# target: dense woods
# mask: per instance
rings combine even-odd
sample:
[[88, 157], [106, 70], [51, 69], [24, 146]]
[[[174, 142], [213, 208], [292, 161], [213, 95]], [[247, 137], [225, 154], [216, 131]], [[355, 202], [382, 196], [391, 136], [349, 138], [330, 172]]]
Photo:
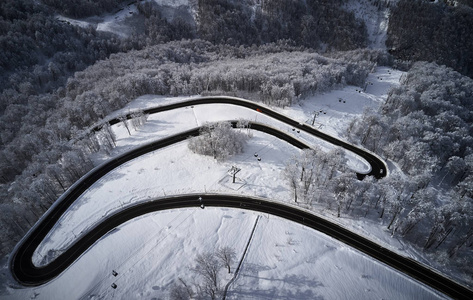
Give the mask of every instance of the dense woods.
[[[0, 3], [0, 66], [0, 92], [10, 100], [0, 99], [0, 111], [4, 110], [7, 104], [14, 104], [26, 105], [25, 98], [31, 94], [51, 93], [58, 88], [64, 85], [67, 79], [75, 72], [84, 69], [98, 60], [107, 58], [111, 53], [124, 52], [134, 49], [140, 49], [148, 45], [194, 37], [194, 31], [188, 22], [184, 22], [180, 19], [169, 21], [161, 15], [159, 9], [154, 5], [144, 3], [137, 6], [141, 16], [136, 17], [136, 32], [128, 38], [121, 39], [109, 33], [99, 32], [92, 26], [84, 27], [74, 26], [67, 22], [56, 18], [51, 10], [31, 0], [5, 0]], [[99, 2], [78, 1], [73, 2], [59, 1], [66, 6], [81, 3], [93, 5], [103, 4]]]
[[[34, 94], [53, 91], [57, 87], [64, 85], [66, 78], [76, 71], [84, 68], [99, 59], [104, 59], [112, 52], [117, 52], [119, 43], [115, 38], [97, 33], [92, 27], [88, 28], [76, 27], [60, 21], [49, 15], [48, 10], [43, 7], [26, 0], [18, 1], [1, 1], [0, 6], [0, 56], [0, 92], [9, 90], [9, 93]], [[1, 111], [5, 109], [5, 102], [1, 100], [0, 105]]]
[[[206, 0], [190, 1], [196, 18], [169, 17], [154, 1], [137, 1], [137, 13], [127, 19], [133, 25], [126, 37], [98, 31], [92, 26], [79, 27], [57, 18], [56, 14], [78, 18], [116, 12], [132, 1], [110, 0], [103, 1], [1, 0], [0, 5], [0, 203], [0, 256], [5, 255], [57, 198], [74, 182], [93, 167], [91, 156], [98, 151], [110, 154], [115, 145], [115, 138], [104, 117], [143, 94], [169, 95], [222, 94], [240, 96], [280, 107], [288, 106], [308, 96], [350, 84], [362, 87], [368, 74], [378, 65], [404, 66], [410, 70], [402, 79], [401, 86], [390, 91], [387, 101], [377, 110], [367, 111], [349, 127], [346, 138], [367, 148], [393, 163], [400, 171], [378, 182], [371, 178], [360, 181], [344, 168], [343, 151], [307, 151], [289, 162], [285, 175], [293, 190], [294, 200], [308, 206], [324, 205], [337, 213], [377, 219], [392, 232], [446, 261], [450, 259], [461, 268], [472, 245], [471, 215], [473, 191], [472, 79], [473, 71], [473, 12], [471, 0], [449, 1], [400, 0], [396, 1], [371, 0], [373, 6], [390, 9], [387, 44], [390, 55], [383, 50], [368, 50], [367, 25], [344, 7], [349, 0]], [[122, 119], [130, 134], [147, 119], [137, 111], [131, 120]], [[195, 151], [204, 147], [204, 140], [194, 140]], [[91, 132], [90, 127], [98, 124], [101, 130]], [[227, 125], [219, 125], [224, 133]]]
[[[317, 92], [326, 91], [349, 83], [362, 86], [366, 77], [378, 61], [386, 61], [386, 55], [379, 51], [359, 50], [334, 54], [332, 58], [283, 44], [269, 44], [263, 47], [247, 47], [217, 46], [201, 40], [168, 43], [126, 53], [117, 53], [76, 74], [68, 80], [64, 88], [60, 88], [54, 93], [28, 96], [20, 94], [28, 105], [9, 105], [0, 118], [3, 146], [0, 152], [0, 189], [2, 205], [13, 213], [0, 216], [0, 221], [10, 238], [2, 239], [4, 249], [9, 249], [66, 188], [93, 167], [88, 156], [97, 151], [109, 152], [114, 146], [114, 139], [108, 127], [101, 120], [111, 112], [122, 107], [139, 96], [147, 94], [170, 95], [218, 94], [243, 95], [272, 105], [285, 106], [300, 98]], [[100, 123], [104, 124], [101, 131], [90, 133], [87, 128]]]
[[[214, 43], [224, 43], [232, 45], [244, 45], [261, 44], [286, 40], [294, 44], [322, 50], [332, 49], [339, 50], [351, 50], [365, 47], [367, 43], [367, 35], [365, 25], [362, 21], [356, 19], [353, 14], [339, 7], [345, 0], [313, 0], [309, 1], [287, 0], [259, 1], [199, 0], [199, 36]], [[251, 2], [256, 2], [257, 6], [251, 6]]]
[[71, 0], [66, 1], [56, 0], [43, 0], [42, 2], [46, 5], [55, 9], [57, 12], [69, 17], [74, 17], [79, 18], [92, 16], [115, 11], [119, 9], [122, 4], [130, 2], [130, 0], [127, 1], [123, 0], [109, 0], [93, 1]]
[[398, 4], [392, 8], [389, 20], [388, 38], [386, 43], [387, 47], [391, 49], [391, 53], [397, 57], [404, 60], [419, 61], [417, 60], [429, 61], [448, 66], [468, 76], [473, 77], [473, 8], [470, 1], [469, 5], [460, 4], [455, 6], [450, 4], [454, 1], [439, 1], [435, 2], [420, 0], [400, 0]]
[[400, 237], [434, 258], [441, 267], [446, 264], [463, 271], [467, 282], [473, 242], [472, 218], [473, 202], [473, 119], [472, 114], [473, 80], [449, 68], [432, 63], [420, 62], [413, 65], [409, 72], [402, 77], [401, 86], [391, 89], [387, 99], [378, 110], [367, 110], [361, 118], [354, 120], [348, 129], [347, 138], [352, 142], [373, 151], [391, 164], [389, 176], [382, 179], [366, 178], [361, 182], [351, 171], [346, 169], [344, 154], [339, 148], [327, 152], [317, 147], [306, 151], [288, 161], [284, 175], [293, 192], [293, 200], [301, 205], [316, 209], [321, 207], [331, 211], [337, 216], [348, 215], [355, 218], [365, 218], [376, 220], [395, 237]]
[[387, 100], [378, 111], [366, 111], [361, 119], [354, 121], [348, 132], [348, 138], [354, 142], [358, 143], [394, 163], [402, 170], [402, 174], [395, 173], [378, 182], [370, 182], [356, 183], [366, 187], [354, 189], [361, 198], [359, 205], [376, 205], [366, 208], [366, 212], [374, 208], [382, 209], [380, 218], [386, 218], [387, 224], [393, 235], [400, 235], [438, 257], [445, 263], [449, 259], [466, 272], [465, 260], [470, 256], [473, 243], [472, 217], [471, 212], [473, 208], [473, 118], [472, 114], [473, 80], [449, 68], [431, 63], [420, 62], [415, 64], [403, 78], [400, 86], [391, 90]]

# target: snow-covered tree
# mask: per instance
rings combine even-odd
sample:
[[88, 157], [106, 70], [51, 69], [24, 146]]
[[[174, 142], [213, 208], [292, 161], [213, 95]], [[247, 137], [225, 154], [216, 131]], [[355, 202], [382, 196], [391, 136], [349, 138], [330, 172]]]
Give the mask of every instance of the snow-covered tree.
[[228, 122], [219, 122], [213, 124], [209, 123], [205, 124], [202, 128], [199, 136], [191, 138], [188, 145], [190, 150], [203, 155], [208, 155], [220, 161], [224, 160], [229, 156], [240, 153], [242, 152], [248, 138], [248, 135], [240, 131], [232, 129], [232, 124]]
[[335, 180], [338, 174], [342, 174], [346, 171], [344, 153], [339, 149], [334, 149], [328, 152], [324, 152], [319, 146], [312, 149], [303, 150], [299, 156], [295, 156], [286, 163], [286, 167], [284, 171], [284, 175], [294, 193], [294, 199], [297, 203], [299, 198], [305, 203], [309, 204], [316, 199], [321, 198], [315, 196], [324, 188], [332, 192], [335, 190], [327, 187], [329, 182]]
[[131, 117], [131, 121], [132, 127], [136, 130], [145, 124], [148, 117], [148, 115], [143, 113], [142, 109], [137, 111], [135, 111], [130, 115]]
[[122, 115], [118, 117], [118, 118], [123, 125], [126, 129], [129, 135], [131, 136], [130, 126], [129, 121], [126, 115]]

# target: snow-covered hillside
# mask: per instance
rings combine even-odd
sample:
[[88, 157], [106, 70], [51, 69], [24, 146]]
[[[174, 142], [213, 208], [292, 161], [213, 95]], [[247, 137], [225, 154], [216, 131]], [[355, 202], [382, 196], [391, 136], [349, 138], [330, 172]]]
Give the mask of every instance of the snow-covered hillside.
[[[199, 156], [193, 153], [184, 145], [178, 144], [140, 158], [125, 164], [109, 173], [84, 194], [78, 200], [61, 219], [40, 248], [35, 260], [38, 265], [54, 258], [54, 251], [67, 247], [74, 239], [70, 232], [82, 233], [103, 217], [124, 206], [151, 198], [184, 193], [218, 192], [235, 193], [268, 198], [286, 202], [292, 201], [291, 192], [282, 174], [285, 167], [285, 161], [298, 153], [298, 149], [264, 133], [253, 133], [254, 137], [250, 140], [246, 152], [236, 156], [226, 163], [219, 163], [210, 158]], [[310, 144], [317, 144], [328, 150], [332, 148], [330, 144], [303, 133], [293, 131], [291, 127], [250, 109], [221, 104], [210, 104], [169, 111], [150, 116], [146, 125], [129, 137], [127, 131], [121, 124], [115, 126], [114, 131], [119, 138], [115, 152], [120, 153], [149, 141], [158, 139], [211, 122], [238, 119], [247, 119], [268, 124], [294, 135]], [[331, 134], [337, 136], [344, 131], [350, 120], [363, 112], [363, 107], [377, 106], [383, 99], [389, 86], [397, 83], [402, 72], [392, 71], [388, 68], [379, 68], [377, 73], [371, 74], [368, 80], [374, 84], [367, 87], [366, 92], [360, 93], [358, 88], [351, 86], [306, 100], [299, 105], [280, 111], [302, 122], [312, 123], [313, 119], [312, 112], [323, 110], [315, 119], [314, 125]], [[364, 160], [347, 151], [348, 165], [355, 171], [363, 173], [369, 172], [369, 166]], [[144, 108], [158, 101], [162, 104], [165, 100], [151, 96], [140, 98], [122, 111], [139, 107]], [[231, 186], [227, 172], [234, 164], [243, 170], [239, 174], [239, 184]], [[261, 161], [255, 159], [256, 152]], [[133, 174], [133, 181], [127, 174]], [[167, 101], [177, 101], [172, 98]], [[159, 160], [154, 159], [159, 154]]]
[[[409, 299], [415, 296], [421, 299], [441, 298], [435, 292], [341, 244], [324, 235], [272, 216], [230, 209], [207, 209], [184, 209], [151, 214], [129, 221], [100, 240], [58, 278], [38, 288], [16, 290], [8, 288], [0, 298], [17, 299], [58, 299], [71, 298], [98, 299], [167, 298], [172, 285], [178, 283], [178, 277], [191, 282], [192, 275], [188, 269], [194, 265], [197, 254], [212, 251], [219, 246], [234, 247], [239, 261], [257, 217], [259, 221], [239, 275], [229, 288], [229, 299], [294, 298], [302, 299], [325, 298], [342, 298], [347, 294], [366, 299], [392, 298]], [[41, 264], [54, 257], [55, 251], [60, 251], [84, 231], [112, 211], [137, 201], [145, 201], [151, 197], [183, 193], [230, 192], [270, 198], [279, 201], [291, 202], [290, 191], [281, 174], [285, 161], [299, 150], [263, 133], [255, 133], [245, 152], [222, 164], [190, 152], [184, 142], [141, 157], [113, 170], [82, 195], [58, 223], [35, 254], [36, 263]], [[316, 125], [338, 135], [352, 118], [361, 113], [363, 106], [376, 106], [383, 98], [389, 85], [397, 84], [400, 74], [383, 67], [369, 77], [372, 84], [362, 94], [354, 86], [317, 96], [282, 112], [302, 121], [311, 122], [311, 109], [322, 108], [326, 113], [317, 118]], [[116, 125], [114, 130], [118, 137], [117, 154], [152, 139], [157, 139], [207, 121], [214, 121], [240, 116], [279, 126], [263, 115], [223, 105], [190, 107], [151, 116], [146, 125], [129, 137], [124, 126]], [[393, 249], [402, 249], [414, 257], [416, 254], [372, 224], [341, 218], [341, 223], [375, 239]], [[147, 96], [139, 99], [124, 110], [153, 105], [157, 97]], [[226, 171], [234, 164], [241, 168], [236, 184], [232, 183]], [[352, 167], [364, 168], [353, 156]], [[229, 274], [221, 278], [224, 284], [230, 280]], [[159, 102], [175, 102], [174, 97]], [[254, 153], [258, 153], [261, 161], [255, 160]], [[118, 285], [116, 289], [111, 287], [112, 282]], [[117, 276], [112, 276], [112, 270], [118, 272]], [[334, 218], [329, 212], [326, 217]]]
[[[363, 0], [350, 0], [345, 3], [344, 6], [346, 10], [353, 12], [357, 19], [361, 19], [365, 23], [369, 39], [369, 47], [375, 49], [386, 49], [386, 45], [385, 45], [389, 20], [389, 9], [383, 1]], [[391, 2], [396, 2], [394, 1], [386, 1], [386, 3]]]
[[[351, 0], [344, 3], [344, 9], [354, 13], [355, 17], [363, 21], [366, 25], [369, 42], [369, 48], [376, 49], [386, 49], [385, 44], [389, 19], [389, 6], [395, 4], [398, 0], [386, 0], [382, 1], [366, 0]], [[121, 37], [128, 37], [135, 29], [133, 28], [134, 24], [132, 20], [138, 13], [136, 2], [132, 2], [115, 13], [82, 19], [73, 19], [62, 16], [58, 16], [59, 19], [74, 25], [85, 27], [92, 26], [101, 31], [113, 33]], [[194, 0], [148, 0], [156, 3], [162, 15], [169, 20], [179, 17], [192, 23], [197, 22], [197, 13], [198, 3]], [[251, 1], [247, 3], [252, 6], [253, 10], [264, 5], [260, 0]]]
[[[86, 27], [91, 26], [99, 31], [111, 33], [123, 38], [129, 37], [130, 35], [138, 30], [137, 25], [135, 20], [139, 13], [137, 7], [137, 1], [130, 3], [114, 13], [80, 19], [74, 19], [59, 15], [57, 17], [58, 19], [76, 26]], [[162, 15], [164, 17], [169, 20], [179, 17], [192, 23], [195, 21], [195, 5], [193, 0], [150, 0], [157, 4]]]
[[[118, 162], [118, 157], [132, 149], [211, 122], [240, 119], [264, 123], [314, 147], [313, 151], [302, 151], [270, 135], [241, 128], [250, 138], [243, 152], [222, 161], [203, 156], [191, 145], [204, 143], [184, 141], [147, 154], [116, 167], [89, 188], [67, 210], [32, 255], [34, 265], [46, 266], [103, 219], [133, 204], [184, 194], [198, 198], [220, 193], [253, 196], [309, 210], [402, 255], [409, 256], [472, 289], [472, 195], [471, 98], [473, 88], [471, 59], [473, 10], [455, 1], [348, 0], [152, 0], [108, 1], [2, 0], [0, 11], [4, 36], [0, 58], [0, 165], [0, 259], [0, 299], [129, 298], [169, 299], [171, 291], [187, 282], [195, 291], [198, 280], [195, 271], [196, 256], [219, 247], [232, 246], [242, 264], [241, 273], [232, 279], [228, 295], [231, 299], [288, 298], [395, 298], [442, 298], [434, 292], [318, 232], [270, 216], [237, 209], [181, 209], [145, 215], [120, 225], [100, 239], [57, 278], [35, 289], [18, 285], [10, 275], [8, 257], [13, 248], [50, 206], [82, 176], [105, 161]], [[205, 95], [229, 95], [260, 101], [282, 114], [370, 151], [387, 162], [387, 177], [358, 180], [354, 173], [369, 173], [371, 166], [363, 158], [315, 137], [266, 116], [265, 108], [257, 111], [226, 104], [194, 105], [144, 117], [141, 109], [184, 101], [179, 95]], [[219, 278], [221, 286], [231, 282], [224, 269]], [[241, 168], [234, 183], [229, 169]], [[107, 119], [119, 116], [117, 125], [108, 126]], [[390, 68], [410, 69], [407, 73]]]
[[113, 14], [109, 14], [101, 16], [98, 16], [81, 19], [74, 19], [59, 15], [57, 17], [58, 19], [76, 26], [87, 27], [91, 26], [97, 30], [100, 31], [112, 33], [124, 38], [129, 36], [133, 32], [133, 28], [127, 22], [138, 12], [135, 4], [130, 4], [125, 7], [117, 12]]

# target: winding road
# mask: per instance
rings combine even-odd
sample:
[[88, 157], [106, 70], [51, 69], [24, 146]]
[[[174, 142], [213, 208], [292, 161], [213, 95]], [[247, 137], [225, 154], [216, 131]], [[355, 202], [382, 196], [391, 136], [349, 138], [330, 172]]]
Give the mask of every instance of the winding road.
[[[200, 128], [195, 128], [166, 138], [144, 145], [110, 160], [95, 168], [70, 187], [43, 216], [19, 243], [14, 250], [10, 258], [10, 269], [15, 279], [21, 284], [27, 286], [36, 286], [46, 283], [60, 274], [99, 239], [118, 226], [131, 219], [155, 211], [186, 207], [200, 207], [201, 203], [198, 199], [201, 195], [204, 206], [231, 207], [263, 212], [275, 215], [313, 228], [345, 243], [451, 297], [459, 299], [473, 299], [473, 291], [443, 276], [437, 272], [409, 258], [404, 257], [386, 249], [367, 239], [315, 215], [310, 212], [291, 206], [258, 198], [219, 194], [185, 195], [156, 199], [130, 206], [111, 215], [82, 236], [64, 252], [48, 265], [37, 267], [31, 262], [34, 251], [59, 219], [75, 200], [94, 183], [107, 173], [124, 163], [142, 155], [181, 141], [199, 134]], [[374, 155], [354, 146], [318, 131], [311, 127], [293, 120], [256, 103], [231, 97], [205, 97], [150, 109], [143, 111], [150, 114], [182, 107], [201, 104], [222, 103], [238, 105], [259, 111], [290, 125], [355, 153], [366, 159], [371, 164], [372, 168], [369, 174], [379, 178], [387, 175], [385, 163]], [[264, 124], [250, 123], [252, 129], [262, 131], [284, 140], [301, 149], [310, 147], [292, 136]], [[119, 119], [112, 119], [109, 124], [117, 124]], [[231, 122], [236, 127], [236, 120]]]
[[[379, 179], [387, 175], [387, 166], [379, 157], [368, 151], [334, 137], [322, 132], [307, 124], [301, 123], [260, 104], [240, 98], [224, 96], [212, 96], [210, 97], [204, 97], [194, 98], [184, 101], [168, 105], [164, 105], [143, 110], [144, 114], [153, 114], [184, 107], [208, 104], [227, 104], [239, 106], [254, 110], [273, 118], [297, 129], [324, 140], [334, 145], [339, 146], [358, 155], [366, 160], [371, 165], [371, 171], [367, 174], [358, 174], [358, 178], [362, 180], [365, 175], [373, 176]], [[108, 121], [111, 126], [120, 122], [119, 118], [115, 118]], [[129, 119], [133, 118], [131, 114], [125, 116]], [[98, 130], [97, 126], [94, 130]]]

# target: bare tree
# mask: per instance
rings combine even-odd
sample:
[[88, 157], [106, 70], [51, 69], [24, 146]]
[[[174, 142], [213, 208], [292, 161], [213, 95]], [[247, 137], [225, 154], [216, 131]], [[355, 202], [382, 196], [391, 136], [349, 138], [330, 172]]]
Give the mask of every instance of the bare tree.
[[126, 115], [121, 115], [123, 116], [119, 116], [118, 118], [122, 123], [127, 130], [128, 133], [131, 137], [130, 124], [129, 126], [128, 121]]
[[100, 129], [106, 137], [106, 138], [110, 140], [110, 143], [114, 146], [112, 147], [116, 147], [116, 137], [112, 129], [111, 128], [110, 124], [107, 121], [106, 123], [102, 125]]
[[231, 274], [231, 265], [236, 257], [236, 253], [234, 249], [228, 246], [224, 246], [226, 247], [222, 247], [218, 248], [217, 252], [215, 253], [217, 257], [227, 269], [229, 274], [230, 272]]
[[171, 289], [170, 294], [170, 299], [175, 300], [186, 300], [191, 299], [186, 292], [185, 287], [180, 285], [174, 284]]
[[175, 300], [185, 300], [192, 299], [194, 296], [194, 292], [191, 286], [188, 285], [182, 278], [178, 278], [181, 284], [176, 284], [174, 283], [171, 289], [170, 294], [170, 299]]
[[327, 153], [323, 151], [320, 147], [315, 147], [312, 149], [304, 149], [300, 155], [293, 158], [287, 163], [284, 171], [284, 175], [288, 182], [294, 193], [294, 199], [296, 203], [300, 197], [305, 203], [309, 203], [314, 199], [316, 194], [320, 193], [320, 187], [327, 187], [326, 182], [333, 180], [335, 176], [346, 171], [344, 152], [339, 149], [334, 149]]
[[196, 265], [193, 271], [198, 274], [203, 278], [202, 283], [198, 287], [201, 292], [211, 297], [211, 299], [216, 299], [221, 289], [218, 276], [222, 265], [214, 253], [210, 252], [206, 252], [198, 255], [196, 261]]
[[100, 131], [96, 132], [95, 136], [100, 146], [100, 149], [104, 151], [106, 153], [110, 155], [112, 149], [116, 147], [116, 137], [111, 128], [109, 124], [110, 123], [105, 123], [105, 124], [101, 126]]
[[291, 161], [286, 164], [286, 167], [284, 171], [284, 175], [288, 181], [291, 188], [292, 188], [294, 195], [294, 201], [297, 202], [298, 200], [297, 193], [298, 195], [299, 189], [298, 190], [299, 185], [298, 168], [296, 164], [292, 163], [294, 161]]
[[148, 115], [146, 114], [144, 114], [143, 110], [139, 110], [132, 113], [131, 114], [131, 121], [132, 127], [136, 130], [145, 124], [148, 117]]

